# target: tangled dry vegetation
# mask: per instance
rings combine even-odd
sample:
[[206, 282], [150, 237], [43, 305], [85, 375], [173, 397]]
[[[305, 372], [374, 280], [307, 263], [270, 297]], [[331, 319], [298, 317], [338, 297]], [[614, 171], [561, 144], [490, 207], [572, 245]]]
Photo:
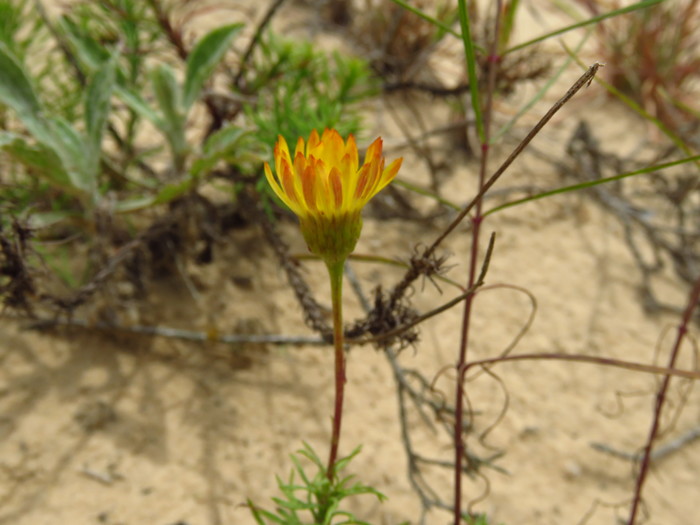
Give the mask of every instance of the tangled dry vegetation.
[[[600, 71], [597, 61], [570, 85], [546, 84], [572, 64], [543, 44], [516, 47], [517, 24], [525, 14], [518, 2], [496, 2], [502, 10], [470, 3], [412, 1], [271, 2], [257, 12], [252, 2], [238, 8], [205, 1], [178, 2], [113, 0], [98, 3], [81, 1], [47, 11], [41, 2], [0, 2], [5, 21], [0, 31], [0, 147], [2, 151], [0, 222], [0, 289], [4, 321], [49, 334], [98, 329], [106, 338], [125, 334], [234, 345], [319, 346], [333, 341], [328, 309], [304, 257], [289, 246], [290, 213], [279, 206], [262, 177], [262, 163], [271, 159], [271, 145], [278, 132], [291, 143], [313, 129], [328, 127], [365, 137], [375, 126], [404, 134], [387, 145], [410, 159], [416, 168], [368, 207], [367, 222], [401, 221], [427, 233], [403, 254], [358, 254], [346, 271], [362, 315], [344, 328], [349, 347], [373, 345], [385, 358], [395, 383], [401, 446], [407, 459], [408, 482], [420, 501], [420, 524], [441, 512], [452, 513], [455, 523], [489, 524], [479, 505], [488, 500], [489, 476], [507, 471], [501, 461], [509, 450], [489, 445], [487, 437], [506, 415], [510, 390], [497, 374], [498, 364], [519, 360], [570, 361], [631, 369], [663, 378], [655, 392], [651, 431], [640, 455], [598, 444], [596, 449], [637, 462], [628, 525], [637, 523], [644, 482], [653, 461], [681, 447], [697, 447], [698, 427], [690, 428], [660, 448], [655, 448], [671, 382], [687, 385], [699, 378], [694, 342], [689, 345], [691, 367], [679, 367], [683, 337], [697, 332], [700, 285], [700, 198], [693, 79], [697, 72], [696, 2], [669, 3], [601, 18], [608, 3], [580, 1], [579, 17], [592, 15], [596, 44], [607, 65]], [[532, 309], [511, 341], [487, 357], [467, 354], [475, 297], [484, 290], [499, 241], [487, 228], [490, 213], [574, 192], [616, 221], [639, 274], [636, 286], [648, 316], [671, 313], [680, 330], [666, 363], [556, 350], [538, 354], [517, 354], [518, 344], [532, 326], [537, 298], [525, 291]], [[217, 326], [217, 304], [206, 304], [196, 276], [213, 267], [236, 267], [221, 254], [250, 252], [250, 242], [280, 269], [309, 335], [274, 334], [266, 318], [224, 334]], [[605, 141], [587, 119], [566, 112], [569, 134], [558, 136], [561, 153], [541, 152], [533, 139], [581, 89], [599, 89], [595, 76], [609, 80], [613, 96], [621, 93], [643, 117], [629, 149]], [[424, 351], [423, 323], [459, 305], [465, 309], [463, 321], [448, 340], [459, 351], [436, 372], [406, 363], [403, 354]], [[175, 326], [146, 308], [159, 282], [175, 279], [189, 292], [197, 317], [214, 319], [206, 330]], [[485, 425], [467, 395], [476, 376], [489, 376], [504, 391], [504, 406]], [[524, 150], [560, 175], [558, 180], [509, 183], [501, 178]], [[360, 260], [402, 271], [402, 276], [377, 282], [370, 291], [352, 269]], [[524, 106], [553, 102], [530, 125], [518, 124], [517, 99], [534, 86], [537, 92]], [[300, 17], [316, 34], [312, 43], [287, 38], [285, 16]], [[474, 170], [468, 196], [450, 191], [462, 163]], [[420, 298], [424, 289], [458, 290], [453, 298], [427, 308]], [[668, 299], [656, 290], [670, 282], [687, 292], [685, 300]], [[423, 448], [426, 437], [455, 448], [453, 457]], [[237, 289], [255, 293], [255, 279], [232, 271]], [[442, 243], [458, 235], [468, 240], [460, 253]], [[676, 419], [691, 396], [690, 390], [673, 402]], [[217, 16], [236, 22], [204, 32]], [[321, 45], [339, 36], [343, 43], [332, 53]], [[675, 41], [667, 32], [679, 16], [683, 21]], [[620, 41], [621, 26], [634, 37]], [[460, 265], [466, 276], [447, 272]], [[469, 26], [472, 39], [458, 39]], [[569, 52], [579, 58], [590, 52]]]

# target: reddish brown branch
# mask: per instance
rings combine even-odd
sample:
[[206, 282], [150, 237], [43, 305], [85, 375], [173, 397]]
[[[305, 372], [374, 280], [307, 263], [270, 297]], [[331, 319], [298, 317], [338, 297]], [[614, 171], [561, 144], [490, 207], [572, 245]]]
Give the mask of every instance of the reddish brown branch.
[[[667, 393], [671, 379], [671, 374], [667, 373], [664, 378], [657, 393], [652, 423], [643, 454], [636, 482], [635, 491], [629, 518], [627, 524], [634, 525], [641, 501], [641, 497], [644, 483], [649, 470], [653, 446], [659, 431], [660, 422]], [[698, 277], [691, 291], [688, 302], [677, 331], [677, 335], [669, 359], [668, 369], [673, 369], [680, 351], [682, 342], [687, 332], [689, 323], [694, 311], [700, 300], [700, 277]]]
[[[462, 520], [462, 463], [466, 452], [463, 436], [464, 400], [465, 396], [463, 376], [462, 372], [467, 362], [467, 352], [469, 344], [470, 326], [474, 295], [470, 295], [465, 299], [458, 360], [456, 365], [457, 371], [457, 382], [455, 396], [455, 417], [453, 430], [455, 451], [454, 486], [454, 525], [459, 525]], [[481, 149], [478, 189], [478, 194], [483, 196], [485, 192], [490, 146], [490, 127], [497, 72], [497, 68], [494, 64], [488, 71], [486, 90], [486, 98], [483, 110], [483, 133]], [[482, 212], [483, 198], [478, 198], [475, 205], [476, 209], [472, 222], [470, 258], [468, 279], [466, 289], [472, 288], [475, 283], [479, 254], [480, 227], [483, 219]], [[496, 1], [496, 11], [494, 37], [490, 45], [490, 56], [496, 56], [501, 22], [501, 0]], [[479, 89], [479, 85], [474, 85], [473, 89]], [[469, 81], [476, 83], [476, 78]]]
[[175, 27], [171, 22], [169, 14], [163, 8], [159, 0], [149, 0], [149, 4], [153, 10], [158, 23], [175, 49], [180, 59], [184, 61], [187, 59], [189, 53], [184, 42], [183, 35], [181, 29]]
[[694, 380], [700, 380], [700, 371], [687, 370], [650, 365], [632, 361], [627, 361], [603, 357], [580, 354], [546, 353], [529, 353], [527, 354], [518, 354], [491, 358], [469, 362], [465, 367], [465, 373], [470, 369], [475, 367], [486, 366], [509, 362], [520, 361], [545, 360], [568, 361], [615, 367], [625, 369], [631, 371], [648, 373], [658, 375], [665, 375]]

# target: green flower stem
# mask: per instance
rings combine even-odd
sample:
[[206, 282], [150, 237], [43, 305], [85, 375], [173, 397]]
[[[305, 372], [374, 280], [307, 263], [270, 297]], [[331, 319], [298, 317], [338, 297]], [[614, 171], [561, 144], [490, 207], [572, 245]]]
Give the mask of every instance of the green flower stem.
[[344, 267], [344, 261], [327, 263], [331, 286], [331, 291], [333, 318], [333, 327], [335, 358], [335, 400], [331, 444], [327, 472], [328, 479], [332, 482], [335, 474], [334, 469], [337, 458], [341, 429], [344, 393], [344, 388], [346, 380], [345, 369], [344, 340], [342, 314], [342, 291]]

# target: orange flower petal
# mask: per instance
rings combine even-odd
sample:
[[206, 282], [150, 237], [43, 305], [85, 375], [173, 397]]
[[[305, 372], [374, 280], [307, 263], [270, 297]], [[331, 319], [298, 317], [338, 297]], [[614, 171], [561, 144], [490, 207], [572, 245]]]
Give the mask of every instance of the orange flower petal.
[[313, 130], [310, 135], [306, 148], [306, 156], [308, 157], [310, 154], [311, 150], [315, 148], [319, 145], [321, 141], [318, 134], [316, 130]]
[[271, 187], [277, 196], [284, 202], [287, 200], [285, 195], [277, 180], [273, 175], [270, 168], [269, 164], [265, 161], [264, 168], [266, 178]]
[[335, 204], [336, 208], [340, 208], [342, 204], [343, 200], [343, 192], [340, 172], [337, 167], [333, 166], [329, 174], [329, 184], [333, 194], [335, 200]]
[[287, 159], [291, 164], [291, 158], [289, 153], [289, 149], [286, 140], [280, 135], [278, 135], [278, 140], [275, 146], [274, 152], [276, 173], [280, 174], [280, 163], [283, 159]]
[[370, 177], [371, 165], [366, 164], [363, 165], [358, 174], [356, 186], [354, 193], [354, 198], [357, 200], [361, 200]]
[[315, 183], [316, 179], [314, 172], [313, 166], [307, 165], [303, 171], [297, 171], [297, 174], [300, 176], [303, 193], [306, 205], [312, 212], [316, 210], [316, 187]]
[[312, 167], [313, 173], [315, 179], [316, 193], [318, 197], [317, 202], [318, 209], [330, 214], [333, 210], [333, 206], [331, 202], [331, 193], [332, 191], [329, 186], [327, 167], [323, 161], [312, 157], [309, 161]]
[[381, 157], [383, 143], [381, 138], [377, 138], [369, 147], [366, 153], [364, 162], [365, 164], [373, 162]]
[[304, 141], [302, 137], [299, 137], [295, 148], [295, 159], [301, 154], [303, 158], [304, 154], [304, 145], [305, 147]]
[[334, 130], [325, 130], [329, 132], [324, 132], [322, 140], [324, 148], [324, 159], [330, 166], [339, 166], [345, 151], [345, 144], [341, 136]]
[[368, 173], [367, 178], [368, 179], [360, 198], [366, 203], [374, 194], [374, 188], [376, 187], [379, 176], [381, 172], [381, 163], [379, 158], [375, 158], [369, 165]]
[[359, 156], [357, 147], [354, 136], [350, 134], [347, 141], [345, 148], [345, 155], [349, 157], [351, 161], [351, 166], [350, 170], [354, 173], [358, 172]]
[[354, 136], [349, 135], [346, 142], [335, 129], [324, 129], [320, 137], [317, 131], [312, 131], [307, 141], [300, 137], [297, 141], [293, 158], [284, 137], [279, 136], [274, 148], [274, 174], [268, 163], [264, 164], [265, 175], [274, 193], [295, 213], [300, 217], [301, 228], [310, 250], [326, 260], [335, 263], [342, 261], [353, 250], [362, 226], [360, 214], [362, 207], [377, 193], [394, 179], [400, 168], [403, 159], [394, 160], [386, 169], [382, 153], [383, 143], [380, 137], [368, 147], [363, 164], [359, 166], [359, 154]]
[[402, 164], [403, 158], [401, 157], [394, 160], [381, 174], [379, 183], [375, 192], [375, 194], [382, 190], [385, 187], [394, 179], [398, 172]]
[[296, 189], [295, 178], [289, 165], [284, 160], [282, 163], [282, 172], [281, 185], [287, 197], [287, 204], [293, 204], [292, 208], [295, 213], [298, 213], [296, 208], [298, 208], [300, 203]]
[[307, 160], [301, 152], [296, 152], [294, 160], [294, 169], [296, 173], [300, 175], [304, 172], [307, 165]]

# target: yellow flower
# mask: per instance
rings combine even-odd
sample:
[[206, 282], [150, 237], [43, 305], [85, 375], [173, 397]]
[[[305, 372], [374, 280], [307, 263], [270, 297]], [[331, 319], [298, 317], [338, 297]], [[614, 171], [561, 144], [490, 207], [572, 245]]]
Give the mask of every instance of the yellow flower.
[[402, 162], [401, 158], [394, 160], [386, 169], [382, 151], [382, 140], [378, 137], [368, 148], [363, 165], [359, 167], [359, 157], [355, 139], [351, 134], [345, 143], [337, 131], [325, 129], [321, 137], [314, 129], [305, 145], [303, 138], [298, 139], [293, 160], [284, 137], [280, 136], [274, 148], [275, 176], [266, 162], [264, 167], [267, 179], [274, 192], [299, 218], [302, 232], [311, 252], [320, 256], [329, 264], [344, 261], [354, 248], [362, 227], [361, 211], [370, 199], [391, 182], [398, 172]]

